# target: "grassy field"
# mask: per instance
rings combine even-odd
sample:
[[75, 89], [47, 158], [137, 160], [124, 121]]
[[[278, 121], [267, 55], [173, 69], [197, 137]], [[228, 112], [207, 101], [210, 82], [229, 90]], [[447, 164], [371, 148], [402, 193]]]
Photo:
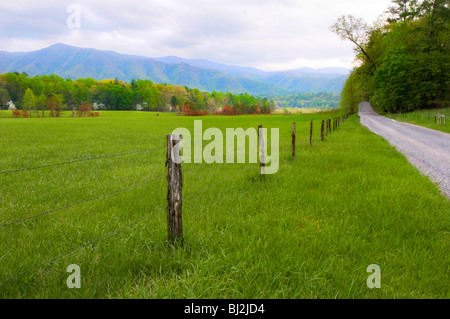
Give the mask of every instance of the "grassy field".
[[[318, 128], [320, 120], [337, 114], [320, 114], [189, 118], [168, 114], [128, 112], [106, 112], [99, 118], [0, 119], [0, 172], [138, 150], [158, 148], [151, 151], [24, 171], [0, 174], [0, 225], [47, 212], [51, 213], [0, 228], [0, 298], [373, 298], [449, 298], [449, 259], [450, 201], [441, 195], [437, 187], [408, 163], [406, 159], [385, 141], [360, 125], [358, 116], [352, 116], [335, 132], [320, 143]], [[183, 203], [184, 245], [175, 248], [167, 244], [165, 136], [177, 127], [193, 128], [193, 119], [203, 119], [203, 127], [227, 128], [264, 126], [280, 128], [280, 169], [276, 175], [259, 176], [259, 164], [183, 164]], [[366, 270], [371, 263], [381, 266], [381, 289], [368, 289], [366, 282], [369, 275]], [[66, 284], [70, 264], [81, 266], [81, 289], [69, 289]], [[153, 182], [58, 211], [53, 210], [148, 181]], [[291, 124], [297, 122], [297, 160], [291, 160]], [[315, 121], [313, 147], [309, 146], [309, 123]], [[0, 112], [0, 117], [8, 117], [7, 112]]]
[[[445, 132], [450, 133], [450, 108], [442, 108], [444, 109], [419, 110], [412, 112], [400, 114], [384, 114], [388, 117], [400, 121], [422, 126], [441, 131]], [[440, 125], [435, 123], [435, 114], [446, 115], [446, 122], [445, 126], [443, 118]]]
[[325, 112], [319, 108], [278, 108], [272, 113], [279, 115], [281, 114], [286, 115], [306, 114], [316, 113]]

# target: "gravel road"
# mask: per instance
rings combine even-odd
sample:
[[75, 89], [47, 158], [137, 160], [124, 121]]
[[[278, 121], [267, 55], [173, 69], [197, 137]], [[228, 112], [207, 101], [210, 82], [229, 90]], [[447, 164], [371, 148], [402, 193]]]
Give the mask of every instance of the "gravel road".
[[384, 138], [400, 152], [406, 156], [412, 165], [418, 168], [421, 173], [428, 176], [433, 181], [439, 185], [444, 195], [450, 198], [450, 134], [433, 130], [427, 128], [406, 123], [402, 123], [382, 116], [376, 113], [368, 102], [362, 102], [359, 106], [359, 115], [361, 120], [361, 124], [365, 126], [374, 133]]

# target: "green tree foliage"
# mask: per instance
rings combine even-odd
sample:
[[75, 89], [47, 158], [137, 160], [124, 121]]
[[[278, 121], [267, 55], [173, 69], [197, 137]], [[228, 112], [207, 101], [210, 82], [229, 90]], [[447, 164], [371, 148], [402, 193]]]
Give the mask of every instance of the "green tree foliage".
[[274, 108], [274, 103], [263, 98], [258, 98], [245, 94], [235, 95], [228, 93], [213, 92], [212, 94], [181, 86], [165, 84], [155, 84], [149, 80], [133, 80], [128, 84], [117, 79], [98, 81], [91, 78], [78, 80], [64, 79], [56, 75], [35, 76], [30, 79], [26, 74], [13, 73], [0, 74], [0, 108], [10, 100], [20, 107], [28, 109], [37, 109], [42, 111], [43, 117], [46, 109], [50, 111], [50, 116], [58, 117], [63, 109], [75, 110], [88, 103], [92, 105], [101, 105], [103, 110], [135, 110], [137, 105], [142, 106], [145, 111], [180, 111], [187, 102], [193, 114], [200, 113], [213, 113], [220, 110], [227, 105], [235, 109], [235, 113], [239, 114], [268, 113]]
[[[279, 96], [273, 97], [277, 104], [279, 108], [317, 108], [325, 110], [339, 108], [339, 102], [341, 98], [341, 94], [337, 93], [328, 93], [324, 92], [322, 93], [303, 93], [283, 96]], [[268, 101], [268, 102], [270, 106], [270, 102]]]
[[35, 96], [33, 92], [30, 88], [27, 88], [23, 98], [22, 107], [27, 110], [30, 111], [34, 109], [36, 104], [36, 100]]
[[[389, 18], [383, 25], [366, 29], [366, 37], [361, 37], [360, 49], [356, 57], [360, 65], [353, 73], [354, 75], [347, 83], [343, 91], [343, 106], [349, 107], [349, 93], [356, 89], [361, 99], [370, 100], [376, 109], [386, 112], [394, 112], [433, 107], [445, 107], [450, 105], [450, 15], [449, 0], [427, 0], [423, 1], [409, 0], [396, 0], [388, 10]], [[359, 30], [360, 20], [352, 20], [358, 21], [354, 27], [350, 23], [344, 24], [338, 21], [335, 25], [341, 25], [350, 30]], [[343, 32], [334, 27], [335, 32], [342, 37]]]
[[11, 99], [8, 91], [4, 88], [1, 88], [0, 86], [0, 109], [5, 109], [7, 108], [7, 104]]
[[47, 107], [47, 97], [45, 94], [41, 93], [36, 99], [36, 108], [41, 111], [42, 111], [42, 117], [44, 117], [45, 111]]
[[357, 80], [358, 74], [354, 70], [347, 80], [343, 89], [340, 103], [340, 107], [346, 110], [348, 113], [353, 114], [357, 112], [359, 102], [361, 102], [361, 91], [358, 84], [358, 78]]
[[421, 13], [421, 9], [419, 4], [417, 0], [393, 0], [392, 3], [393, 3], [388, 9], [388, 13], [390, 13], [392, 17], [387, 19], [390, 22], [402, 22], [414, 19], [416, 17]]
[[60, 117], [62, 110], [64, 110], [66, 106], [64, 103], [64, 98], [63, 94], [56, 94], [52, 93], [48, 95], [47, 100], [48, 109], [50, 110], [50, 116], [53, 117]]

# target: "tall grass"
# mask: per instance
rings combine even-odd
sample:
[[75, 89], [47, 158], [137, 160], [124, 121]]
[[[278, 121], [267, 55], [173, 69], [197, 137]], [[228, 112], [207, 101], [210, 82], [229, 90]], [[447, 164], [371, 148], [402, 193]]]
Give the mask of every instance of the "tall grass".
[[[427, 177], [423, 176], [400, 154], [384, 140], [360, 125], [358, 116], [352, 116], [335, 132], [320, 142], [320, 120], [337, 114], [322, 114], [188, 118], [173, 115], [131, 112], [106, 112], [101, 118], [19, 119], [0, 119], [0, 171], [157, 147], [163, 148], [148, 152], [0, 175], [0, 224], [34, 215], [159, 177], [165, 177], [165, 135], [178, 127], [193, 128], [193, 120], [203, 119], [203, 128], [254, 127], [280, 128], [280, 170], [276, 175], [260, 176], [258, 164], [183, 164], [183, 200], [184, 245], [174, 248], [167, 243], [166, 199], [166, 182], [164, 178], [149, 184], [0, 229], [0, 282], [29, 269], [34, 269], [0, 285], [0, 298], [449, 298], [449, 264], [448, 256], [450, 203]], [[82, 289], [68, 289], [66, 267], [77, 263], [81, 268]], [[377, 263], [381, 268], [382, 289], [368, 289], [366, 267]], [[291, 159], [290, 138], [292, 121], [297, 123], [297, 160]], [[309, 123], [315, 120], [313, 146], [309, 146]], [[59, 256], [54, 262], [32, 268]]]
[[[399, 114], [387, 114], [386, 116], [395, 120], [409, 123], [422, 126], [441, 131], [445, 132], [450, 133], [450, 108], [444, 108], [443, 109], [417, 110], [413, 112]], [[446, 123], [444, 126], [444, 121], [442, 118], [440, 124], [435, 122], [435, 115], [446, 115]]]

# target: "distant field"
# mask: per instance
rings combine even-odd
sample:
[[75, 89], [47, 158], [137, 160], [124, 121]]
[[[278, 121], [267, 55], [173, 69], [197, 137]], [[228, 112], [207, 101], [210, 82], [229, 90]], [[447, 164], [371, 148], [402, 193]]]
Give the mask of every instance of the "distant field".
[[[400, 114], [389, 114], [385, 116], [400, 121], [418, 125], [445, 132], [450, 133], [450, 108], [442, 108], [444, 109], [419, 110], [412, 112]], [[441, 125], [436, 124], [434, 116], [437, 114], [446, 115], [447, 120], [445, 126], [442, 119]]]
[[318, 108], [279, 108], [275, 110], [274, 109], [273, 114], [293, 115], [298, 114], [308, 114], [315, 113], [324, 112], [324, 111]]
[[[0, 122], [0, 172], [140, 150], [155, 149], [150, 151], [31, 170], [0, 174], [0, 225], [34, 216], [38, 217], [0, 228], [0, 298], [390, 298], [449, 298], [449, 267], [450, 201], [441, 195], [437, 186], [411, 166], [406, 159], [384, 140], [361, 126], [356, 115], [352, 116], [335, 132], [320, 142], [319, 127], [321, 120], [339, 113], [257, 116], [210, 116], [197, 118], [142, 112], [105, 112], [100, 118], [41, 118], [21, 119], [5, 118], [9, 113], [2, 110]], [[175, 249], [167, 244], [165, 136], [178, 127], [193, 128], [193, 120], [203, 120], [203, 128], [250, 128], [261, 124], [267, 128], [280, 128], [280, 170], [276, 175], [259, 176], [259, 164], [183, 164], [183, 200], [184, 245]], [[69, 289], [66, 284], [67, 268], [71, 263], [81, 266], [81, 289]], [[381, 289], [369, 289], [365, 283], [369, 275], [366, 270], [371, 263], [381, 266]], [[297, 122], [297, 160], [291, 158], [291, 122]], [[314, 122], [313, 146], [309, 146], [310, 120]], [[118, 194], [114, 191], [130, 188]]]

